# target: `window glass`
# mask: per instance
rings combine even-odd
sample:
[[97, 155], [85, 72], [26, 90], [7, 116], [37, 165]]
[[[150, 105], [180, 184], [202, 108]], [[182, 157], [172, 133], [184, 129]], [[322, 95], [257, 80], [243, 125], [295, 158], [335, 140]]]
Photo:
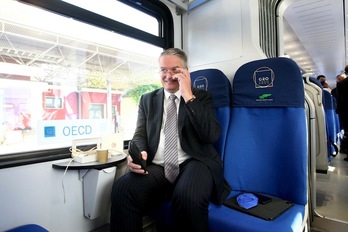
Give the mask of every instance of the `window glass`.
[[61, 0], [69, 3], [99, 14], [105, 16], [109, 18], [136, 28], [145, 31], [154, 35], [158, 35], [159, 31], [158, 30], [158, 24], [157, 20], [153, 17], [141, 12], [115, 0], [87, 0], [89, 1], [83, 0]]
[[[161, 86], [158, 74], [157, 58], [163, 49], [134, 39], [34, 7], [11, 0], [2, 0], [0, 15], [0, 154], [14, 153], [71, 146], [72, 140], [95, 137], [109, 136], [115, 134], [121, 135], [124, 140], [130, 140], [134, 131], [136, 122], [139, 96], [145, 92], [150, 91]], [[81, 6], [87, 9], [154, 34], [158, 34], [158, 23], [156, 19], [113, 0], [93, 1], [75, 1], [69, 0], [68, 2]], [[133, 23], [129, 19], [136, 19]]]

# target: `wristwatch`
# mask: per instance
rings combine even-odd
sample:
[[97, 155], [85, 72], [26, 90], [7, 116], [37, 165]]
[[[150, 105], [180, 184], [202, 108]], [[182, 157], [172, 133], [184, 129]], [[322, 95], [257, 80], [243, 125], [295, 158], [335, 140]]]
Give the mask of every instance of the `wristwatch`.
[[186, 102], [186, 104], [190, 103], [196, 99], [196, 98], [193, 94], [193, 97], [191, 99]]

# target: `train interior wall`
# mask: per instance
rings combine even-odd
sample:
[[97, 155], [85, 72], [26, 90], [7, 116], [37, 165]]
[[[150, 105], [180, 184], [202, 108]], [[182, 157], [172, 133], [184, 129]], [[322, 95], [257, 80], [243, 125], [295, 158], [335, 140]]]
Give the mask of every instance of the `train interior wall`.
[[216, 68], [222, 70], [232, 82], [235, 71], [243, 64], [251, 60], [266, 58], [259, 45], [259, 23], [258, 2], [251, 0], [239, 0], [235, 1], [221, 0], [215, 0], [209, 1], [193, 10], [193, 11], [183, 15], [183, 47], [188, 53], [190, 67], [191, 71], [208, 68]]
[[[83, 185], [79, 178], [78, 171], [68, 171], [63, 180], [64, 170], [57, 170], [52, 168], [53, 162], [46, 162], [31, 165], [27, 165], [10, 168], [0, 169], [0, 184], [1, 188], [0, 209], [1, 218], [0, 231], [4, 231], [19, 225], [35, 223], [42, 226], [50, 231], [88, 231], [103, 224], [108, 220], [107, 215], [93, 220], [84, 217], [83, 194]], [[66, 201], [64, 204], [64, 193], [62, 183], [64, 183]]]

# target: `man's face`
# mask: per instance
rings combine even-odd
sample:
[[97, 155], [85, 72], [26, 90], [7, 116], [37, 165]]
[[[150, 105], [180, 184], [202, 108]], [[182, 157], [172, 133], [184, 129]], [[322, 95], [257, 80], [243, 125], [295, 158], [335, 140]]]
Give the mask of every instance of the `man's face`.
[[339, 82], [345, 79], [346, 77], [346, 75], [342, 74], [337, 76], [336, 77], [336, 82]]
[[164, 89], [171, 93], [176, 93], [179, 89], [179, 83], [177, 79], [173, 79], [173, 77], [176, 73], [176, 68], [184, 68], [183, 62], [178, 56], [170, 55], [164, 55], [159, 58], [159, 65], [160, 69], [159, 73], [161, 78], [161, 82]]

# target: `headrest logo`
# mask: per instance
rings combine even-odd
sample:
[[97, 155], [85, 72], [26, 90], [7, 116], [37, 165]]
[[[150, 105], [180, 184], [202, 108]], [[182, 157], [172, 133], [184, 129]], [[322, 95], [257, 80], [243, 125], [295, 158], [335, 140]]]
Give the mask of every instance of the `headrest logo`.
[[207, 78], [204, 77], [204, 76], [200, 76], [198, 77], [194, 80], [193, 87], [196, 88], [203, 89], [207, 91], [208, 87], [208, 82]]
[[266, 93], [261, 95], [255, 100], [258, 102], [269, 102], [273, 101], [272, 94], [268, 93]]
[[253, 79], [255, 86], [255, 88], [272, 88], [275, 77], [273, 70], [267, 67], [260, 67], [255, 71], [253, 75]]
[[270, 100], [272, 99], [268, 99], [273, 95], [268, 93], [267, 93], [265, 94], [261, 94], [263, 95], [259, 96], [259, 100], [268, 100], [266, 99]]

